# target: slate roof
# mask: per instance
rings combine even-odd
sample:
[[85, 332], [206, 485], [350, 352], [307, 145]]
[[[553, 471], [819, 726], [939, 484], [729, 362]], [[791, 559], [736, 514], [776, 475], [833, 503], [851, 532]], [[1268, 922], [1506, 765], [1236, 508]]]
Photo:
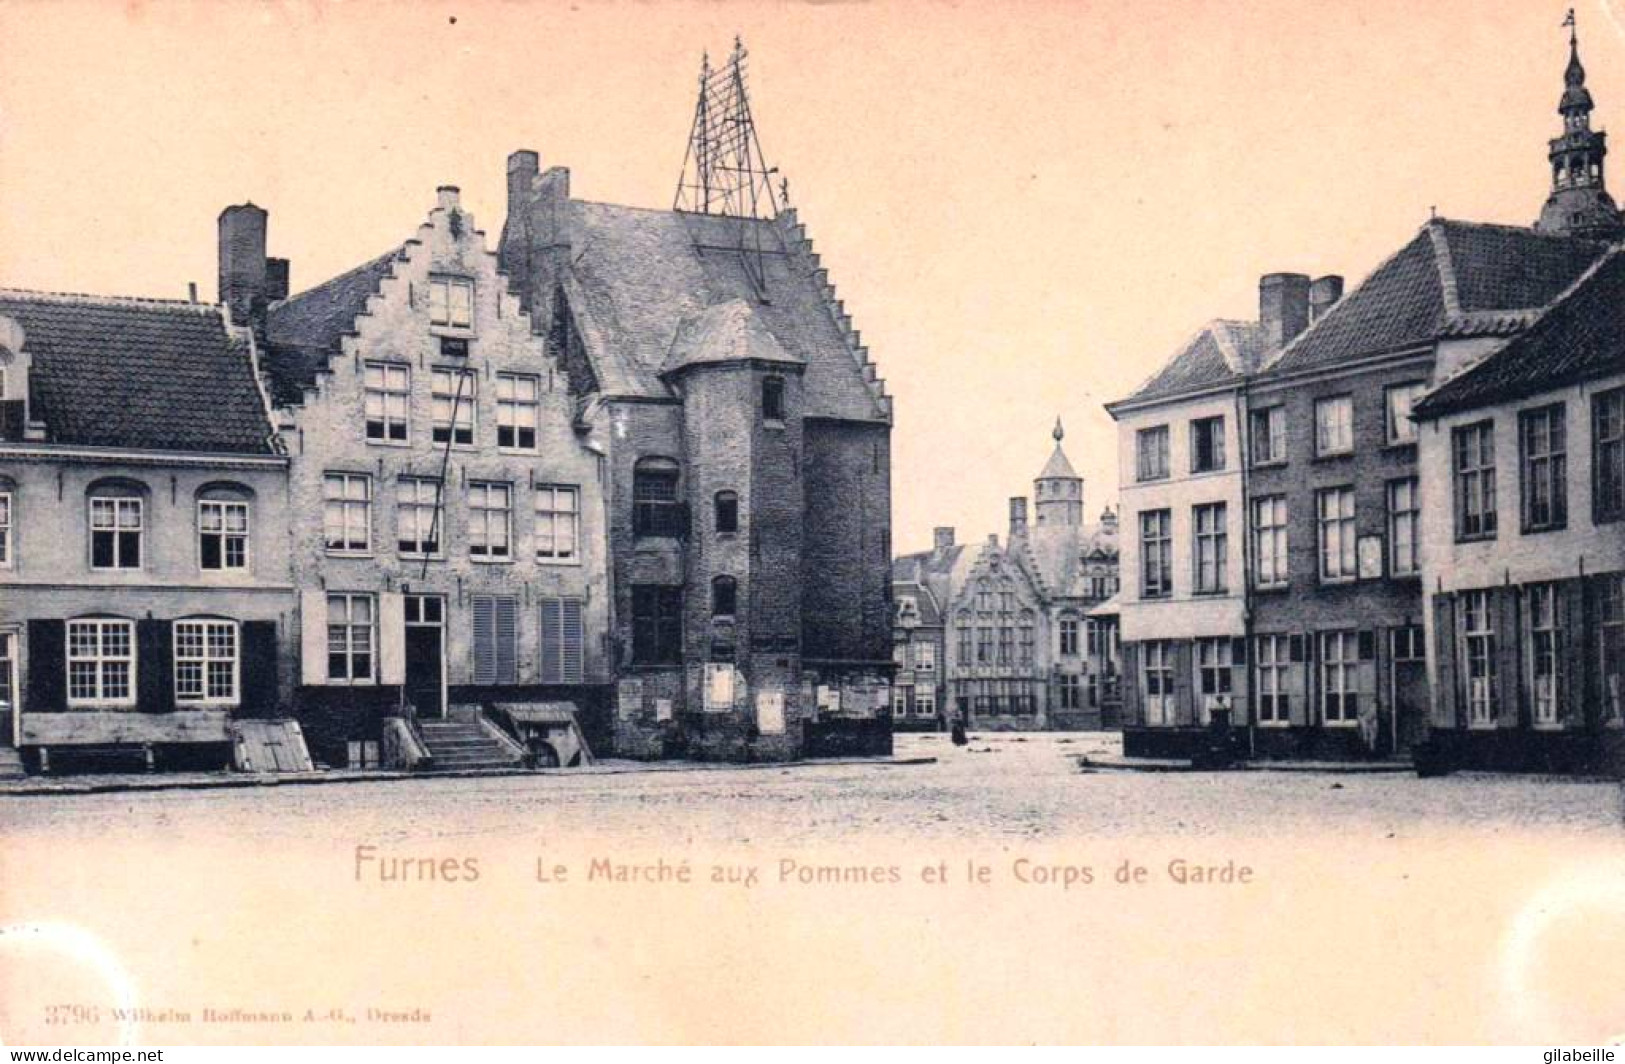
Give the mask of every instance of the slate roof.
[[800, 365], [801, 361], [786, 352], [750, 305], [744, 299], [734, 299], [707, 308], [695, 317], [684, 321], [679, 328], [660, 372], [669, 373], [689, 366], [751, 360]]
[[1625, 249], [1617, 245], [1528, 329], [1492, 353], [1437, 386], [1413, 407], [1417, 417], [1430, 417], [1528, 397], [1595, 378], [1625, 374]]
[[262, 357], [273, 401], [281, 406], [300, 403], [304, 389], [313, 387], [318, 371], [326, 365], [327, 358], [340, 352], [342, 337], [353, 331], [355, 318], [365, 310], [368, 298], [379, 291], [382, 282], [405, 255], [404, 244], [334, 278], [271, 306], [267, 313], [266, 333], [268, 342]]
[[1261, 377], [1334, 366], [1351, 358], [1395, 352], [1449, 337], [1509, 335], [1526, 326], [1537, 311], [1563, 291], [1604, 252], [1606, 244], [1540, 232], [1526, 228], [1435, 219], [1270, 361]]
[[[604, 395], [665, 398], [671, 394], [660, 377], [684, 323], [699, 319], [710, 307], [738, 300], [750, 307], [752, 318], [790, 359], [804, 363], [803, 393], [807, 416], [882, 421], [887, 415], [876, 399], [850, 343], [834, 318], [817, 263], [788, 245], [779, 225], [771, 221], [728, 218], [569, 200], [570, 260], [563, 286]], [[763, 303], [747, 266], [756, 256], [739, 254], [739, 244], [765, 249], [761, 258], [767, 301]]]
[[1131, 394], [1117, 403], [1124, 403], [1171, 397], [1222, 385], [1237, 380], [1256, 369], [1265, 354], [1265, 341], [1262, 327], [1255, 322], [1217, 319], [1206, 324], [1151, 376]]
[[1080, 598], [1086, 596], [1086, 560], [1095, 550], [1113, 556], [1117, 554], [1116, 533], [1101, 525], [1067, 526], [1040, 525], [1029, 527], [1026, 535], [1015, 537], [1009, 548], [1046, 598]]
[[246, 340], [227, 328], [219, 307], [185, 302], [0, 290], [0, 314], [16, 319], [25, 330], [25, 346], [33, 358], [30, 385], [33, 417], [45, 423], [49, 442], [69, 445], [150, 450], [252, 454], [275, 454], [270, 425]]
[[1058, 479], [1079, 479], [1074, 469], [1061, 446], [1058, 442], [1052, 454], [1037, 479], [1041, 480]]
[[930, 626], [943, 624], [943, 604], [949, 602], [952, 597], [954, 572], [965, 550], [963, 545], [956, 544], [941, 552], [927, 551], [900, 556], [894, 559], [892, 565], [892, 580], [895, 587], [914, 587], [924, 589], [930, 602], [921, 601], [922, 625]]

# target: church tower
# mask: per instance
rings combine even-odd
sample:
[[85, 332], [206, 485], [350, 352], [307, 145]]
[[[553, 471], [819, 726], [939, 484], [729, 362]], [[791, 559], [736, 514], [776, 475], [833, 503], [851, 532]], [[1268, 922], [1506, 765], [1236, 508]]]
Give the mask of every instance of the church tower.
[[1037, 525], [1044, 527], [1081, 527], [1083, 523], [1083, 478], [1077, 475], [1062, 448], [1064, 429], [1059, 417], [1052, 432], [1056, 448], [1035, 482], [1035, 516]]
[[1590, 115], [1595, 103], [1585, 85], [1585, 70], [1579, 59], [1575, 15], [1571, 8], [1564, 24], [1571, 32], [1569, 61], [1565, 73], [1565, 87], [1558, 110], [1563, 119], [1563, 133], [1549, 142], [1549, 157], [1552, 170], [1552, 191], [1535, 226], [1539, 231], [1600, 239], [1615, 239], [1625, 232], [1619, 210], [1605, 188], [1604, 166], [1606, 133], [1591, 128]]

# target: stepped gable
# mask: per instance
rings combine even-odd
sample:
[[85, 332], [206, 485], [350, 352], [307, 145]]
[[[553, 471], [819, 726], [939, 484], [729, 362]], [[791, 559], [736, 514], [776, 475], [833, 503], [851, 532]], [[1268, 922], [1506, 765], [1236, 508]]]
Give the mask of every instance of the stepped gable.
[[301, 403], [304, 391], [315, 387], [316, 379], [329, 358], [340, 353], [343, 337], [353, 334], [355, 318], [365, 312], [368, 299], [379, 293], [382, 283], [406, 254], [405, 244], [312, 288], [272, 305], [267, 312], [264, 368], [269, 379], [272, 398], [277, 405], [293, 405]]
[[0, 289], [0, 314], [17, 320], [26, 334], [25, 345], [34, 360], [30, 376], [33, 416], [45, 424], [49, 442], [68, 445], [191, 452], [274, 454], [273, 431], [247, 339], [227, 326], [221, 307], [190, 302], [21, 291]]

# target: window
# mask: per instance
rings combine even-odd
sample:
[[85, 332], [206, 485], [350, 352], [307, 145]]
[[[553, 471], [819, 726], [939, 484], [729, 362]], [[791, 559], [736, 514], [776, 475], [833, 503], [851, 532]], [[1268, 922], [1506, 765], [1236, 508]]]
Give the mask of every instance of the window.
[[1425, 647], [1424, 628], [1419, 625], [1407, 625], [1391, 629], [1392, 655], [1394, 662], [1425, 662]]
[[1315, 407], [1316, 437], [1316, 455], [1323, 456], [1351, 453], [1353, 449], [1353, 400], [1349, 395], [1316, 400]]
[[912, 644], [912, 663], [915, 670], [921, 673], [932, 673], [936, 671], [937, 658], [935, 644], [927, 642], [920, 642]]
[[962, 615], [959, 621], [957, 652], [958, 661], [962, 665], [969, 665], [973, 658], [973, 631], [967, 615]]
[[136, 497], [93, 496], [90, 500], [91, 524], [91, 562], [93, 568], [106, 570], [139, 569], [142, 563], [143, 518], [143, 499]]
[[1278, 495], [1253, 499], [1254, 546], [1257, 586], [1264, 587], [1285, 586], [1289, 579], [1287, 544], [1287, 504], [1285, 495]]
[[431, 386], [432, 437], [435, 443], [451, 443], [462, 446], [472, 446], [475, 432], [477, 395], [477, 377], [471, 370], [434, 369], [432, 373]]
[[375, 769], [381, 767], [380, 742], [373, 740], [346, 740], [346, 758], [345, 767], [353, 769]]
[[327, 595], [328, 681], [339, 683], [373, 683], [376, 640], [374, 624], [375, 609], [372, 595], [337, 593]]
[[1251, 443], [1253, 464], [1260, 465], [1286, 461], [1285, 416], [1284, 406], [1276, 406], [1251, 413]]
[[1226, 503], [1216, 503], [1193, 506], [1194, 544], [1194, 589], [1197, 594], [1225, 592], [1227, 585], [1227, 558]]
[[1601, 522], [1618, 520], [1625, 516], [1625, 387], [1594, 395], [1592, 403], [1593, 463], [1593, 499], [1594, 521]]
[[681, 663], [681, 624], [682, 588], [650, 585], [636, 585], [632, 588], [633, 610], [633, 651], [634, 665], [672, 665]]
[[1059, 621], [1059, 652], [1061, 656], [1077, 656], [1079, 652], [1079, 623], [1076, 618], [1064, 617]]
[[201, 569], [223, 571], [244, 570], [248, 567], [249, 505], [243, 501], [204, 499], [198, 501], [199, 564]]
[[135, 651], [133, 622], [119, 619], [86, 619], [69, 621], [67, 627], [68, 702], [70, 706], [128, 707], [135, 704]]
[[1625, 718], [1625, 575], [1615, 573], [1602, 576], [1597, 583], [1598, 655], [1597, 659], [1601, 664], [1601, 718], [1606, 725], [1619, 726]]
[[721, 491], [714, 496], [714, 529], [718, 535], [728, 535], [737, 534], [739, 510], [737, 493], [730, 491]]
[[1058, 696], [1059, 708], [1063, 710], [1076, 710], [1082, 707], [1080, 677], [1075, 674], [1062, 674], [1058, 679]]
[[15, 672], [17, 657], [16, 637], [13, 633], [0, 631], [0, 711], [11, 711], [16, 707]]
[[1389, 561], [1390, 576], [1412, 576], [1420, 572], [1419, 555], [1419, 493], [1418, 480], [1414, 477], [1389, 482], [1387, 486]]
[[633, 500], [633, 522], [635, 535], [644, 536], [681, 536], [686, 530], [686, 519], [683, 506], [678, 500], [678, 486], [679, 468], [675, 461], [664, 458], [643, 458], [637, 463], [634, 473]]
[[1458, 539], [1494, 537], [1497, 529], [1495, 456], [1494, 452], [1493, 422], [1487, 421], [1455, 429], [1453, 435], [1454, 472]]
[[1359, 696], [1357, 689], [1358, 653], [1358, 633], [1351, 631], [1323, 633], [1321, 638], [1322, 656], [1322, 711], [1325, 724], [1352, 724], [1358, 720]]
[[324, 475], [324, 537], [326, 549], [329, 553], [352, 554], [367, 554], [370, 550], [371, 477], [363, 474], [329, 473]]
[[891, 710], [894, 717], [901, 718], [907, 714], [910, 691], [910, 687], [899, 685], [894, 685], [891, 690]]
[[535, 547], [537, 560], [548, 562], [572, 561], [578, 559], [580, 504], [579, 489], [573, 486], [537, 486], [535, 493]]
[[511, 684], [517, 681], [517, 641], [518, 601], [514, 596], [475, 595], [470, 598], [472, 629], [472, 682], [476, 684]]
[[1150, 641], [1142, 644], [1143, 657], [1142, 674], [1145, 700], [1147, 724], [1170, 724], [1173, 705], [1173, 676], [1171, 644], [1167, 641]]
[[512, 486], [504, 483], [472, 481], [469, 485], [469, 548], [471, 557], [484, 560], [507, 560], [510, 556]]
[[13, 527], [12, 494], [8, 492], [0, 492], [0, 568], [13, 568], [14, 558], [12, 535]]
[[762, 380], [761, 390], [762, 400], [762, 416], [765, 422], [782, 422], [785, 418], [785, 381], [778, 377], [767, 377]]
[[1355, 493], [1352, 487], [1322, 489], [1316, 493], [1319, 535], [1320, 576], [1323, 581], [1351, 580], [1356, 577]]
[[1001, 626], [996, 629], [997, 635], [997, 665], [1008, 666], [1014, 662], [1015, 632], [1011, 627]]
[[1260, 725], [1283, 726], [1290, 723], [1290, 701], [1288, 671], [1290, 667], [1290, 638], [1285, 635], [1263, 635], [1256, 638], [1257, 655], [1258, 719]]
[[1496, 695], [1496, 650], [1491, 594], [1487, 591], [1469, 591], [1464, 593], [1462, 601], [1462, 628], [1469, 725], [1482, 726], [1493, 724]]
[[936, 706], [936, 690], [929, 686], [914, 688], [914, 714], [919, 717], [934, 717], [937, 711]]
[[402, 556], [419, 557], [441, 557], [444, 519], [442, 511], [441, 484], [437, 479], [402, 477], [397, 482], [397, 549]]
[[433, 325], [467, 328], [472, 326], [473, 282], [467, 279], [447, 278], [435, 278], [430, 280], [430, 320]]
[[994, 653], [993, 649], [994, 643], [993, 628], [989, 626], [979, 626], [977, 630], [977, 638], [976, 659], [977, 663], [983, 665], [992, 664], [994, 660]]
[[499, 448], [531, 452], [536, 451], [540, 387], [540, 378], [530, 375], [499, 373], [496, 378], [497, 400], [497, 440]]
[[1036, 629], [1034, 616], [1029, 612], [1025, 612], [1022, 617], [1019, 629], [1018, 656], [1018, 664], [1023, 667], [1031, 667], [1035, 661]]
[[173, 632], [175, 697], [177, 702], [204, 705], [235, 705], [239, 699], [239, 641], [237, 623], [225, 620], [184, 620], [175, 622]]
[[1157, 510], [1140, 513], [1143, 579], [1142, 598], [1166, 597], [1172, 594], [1171, 529], [1171, 510]]
[[712, 616], [722, 618], [734, 618], [737, 612], [737, 581], [733, 576], [722, 575], [714, 578], [712, 582]]
[[364, 370], [364, 398], [365, 438], [370, 441], [391, 442], [406, 442], [408, 438], [410, 387], [410, 370], [408, 366], [394, 363], [366, 362]]
[[1535, 726], [1554, 726], [1558, 720], [1559, 693], [1558, 686], [1558, 663], [1562, 654], [1560, 629], [1561, 601], [1555, 584], [1530, 584], [1525, 590], [1528, 644], [1526, 649], [1533, 719]]
[[1196, 640], [1198, 691], [1205, 697], [1229, 696], [1232, 692], [1232, 643], [1229, 637], [1205, 638]]
[[1566, 441], [1564, 404], [1559, 403], [1532, 410], [1521, 411], [1519, 415], [1522, 521], [1524, 531], [1538, 531], [1563, 528], [1566, 524]]
[[1222, 470], [1225, 466], [1224, 417], [1212, 417], [1191, 421], [1190, 426], [1191, 472], [1198, 473]]
[[1416, 439], [1416, 425], [1410, 416], [1413, 404], [1426, 388], [1425, 382], [1415, 381], [1391, 386], [1385, 389], [1385, 413], [1386, 439], [1389, 444], [1413, 443]]
[[1169, 474], [1169, 428], [1165, 425], [1139, 430], [1136, 435], [1137, 449], [1137, 480], [1142, 481], [1165, 479]]

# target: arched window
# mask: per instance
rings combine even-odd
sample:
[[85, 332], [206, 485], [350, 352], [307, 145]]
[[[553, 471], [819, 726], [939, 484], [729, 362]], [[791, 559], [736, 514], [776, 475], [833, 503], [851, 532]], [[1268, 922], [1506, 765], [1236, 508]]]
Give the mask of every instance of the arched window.
[[207, 706], [236, 705], [240, 700], [240, 633], [237, 621], [216, 617], [193, 617], [175, 620], [173, 628], [174, 690], [176, 703]]
[[725, 490], [716, 493], [714, 500], [714, 529], [717, 534], [736, 534], [738, 530], [739, 509], [737, 492]]
[[674, 459], [661, 457], [647, 457], [639, 460], [634, 467], [633, 502], [634, 534], [646, 536], [682, 536], [686, 530], [685, 514], [678, 495], [680, 466]]
[[103, 478], [92, 483], [87, 491], [91, 567], [100, 570], [136, 570], [142, 567], [148, 491], [143, 483], [122, 478]]
[[250, 514], [253, 492], [243, 485], [227, 482], [212, 482], [201, 487], [197, 493], [198, 566], [204, 571], [246, 571], [249, 567]]
[[781, 422], [785, 419], [785, 381], [779, 377], [767, 377], [762, 380], [762, 416], [764, 421]]
[[737, 614], [737, 581], [733, 576], [721, 575], [714, 578], [712, 582], [712, 616], [720, 618], [724, 617], [731, 618]]

